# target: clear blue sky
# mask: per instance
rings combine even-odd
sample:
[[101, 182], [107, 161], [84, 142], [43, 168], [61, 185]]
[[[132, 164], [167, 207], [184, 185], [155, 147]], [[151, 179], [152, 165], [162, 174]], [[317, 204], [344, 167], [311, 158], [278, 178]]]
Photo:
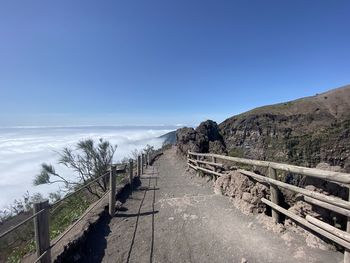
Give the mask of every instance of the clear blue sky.
[[221, 122], [225, 118], [257, 106], [280, 102], [318, 93], [350, 83], [350, 2], [334, 0], [324, 1], [248, 1], [164, 0], [124, 1], [110, 0], [98, 1], [76, 0], [44, 1], [38, 0], [28, 1], [2, 0], [0, 6], [0, 126], [13, 125], [156, 124], [195, 124], [209, 117]]

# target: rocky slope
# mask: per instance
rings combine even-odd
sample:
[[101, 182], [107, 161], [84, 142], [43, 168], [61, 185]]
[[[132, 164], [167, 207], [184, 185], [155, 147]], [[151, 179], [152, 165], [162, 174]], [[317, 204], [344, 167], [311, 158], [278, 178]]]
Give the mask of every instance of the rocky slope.
[[218, 125], [212, 121], [206, 121], [195, 129], [189, 128], [184, 128], [177, 131], [177, 138], [179, 150], [184, 152], [190, 149], [202, 152], [209, 152], [226, 153], [230, 155], [265, 160], [271, 160], [313, 167], [322, 161], [332, 165], [341, 166], [345, 171], [350, 172], [350, 93], [350, 85], [317, 95], [279, 104], [261, 107], [229, 118]]

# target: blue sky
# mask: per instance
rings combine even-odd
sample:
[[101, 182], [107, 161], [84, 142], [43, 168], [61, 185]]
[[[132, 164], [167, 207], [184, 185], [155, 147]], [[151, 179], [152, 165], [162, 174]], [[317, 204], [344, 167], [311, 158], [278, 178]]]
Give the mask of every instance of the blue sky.
[[318, 93], [350, 83], [350, 1], [231, 1], [182, 0], [170, 1], [119, 1], [115, 0], [93, 1], [45, 1], [38, 0], [28, 1], [4, 0], [0, 4], [0, 126], [25, 125], [69, 125], [182, 124], [193, 125], [205, 119], [210, 118], [221, 121], [230, 116], [258, 106], [280, 102]]

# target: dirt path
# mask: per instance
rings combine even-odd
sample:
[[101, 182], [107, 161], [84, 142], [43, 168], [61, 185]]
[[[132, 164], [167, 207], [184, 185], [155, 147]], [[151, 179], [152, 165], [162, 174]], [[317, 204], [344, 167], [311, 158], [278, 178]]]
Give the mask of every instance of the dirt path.
[[141, 185], [126, 201], [123, 206], [123, 211], [118, 211], [115, 217], [110, 220], [106, 219], [94, 240], [89, 240], [90, 246], [89, 257], [83, 259], [84, 262], [203, 262], [234, 262], [241, 263], [243, 257], [249, 262], [309, 262], [342, 262], [342, 253], [325, 251], [307, 247], [304, 241], [292, 234], [293, 242], [286, 241], [279, 235], [266, 230], [259, 224], [254, 216], [246, 216], [234, 208], [227, 197], [214, 194], [211, 184], [202, 178], [195, 177], [186, 172], [186, 165], [176, 157], [174, 149], [168, 151], [157, 160], [153, 166], [149, 168], [141, 178]]

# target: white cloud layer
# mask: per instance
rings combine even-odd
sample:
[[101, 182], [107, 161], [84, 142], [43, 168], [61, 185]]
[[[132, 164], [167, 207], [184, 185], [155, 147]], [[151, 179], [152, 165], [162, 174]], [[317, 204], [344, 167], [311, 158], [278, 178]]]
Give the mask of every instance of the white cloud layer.
[[73, 146], [80, 140], [89, 138], [97, 140], [103, 138], [118, 146], [117, 150], [114, 157], [114, 162], [130, 156], [131, 151], [135, 149], [139, 150], [143, 148], [148, 144], [155, 146], [157, 148], [161, 146], [162, 142], [158, 137], [174, 129], [174, 127], [57, 127], [51, 128], [47, 128], [0, 128], [0, 208], [3, 208], [10, 204], [16, 199], [21, 198], [23, 194], [27, 191], [31, 194], [39, 192], [45, 195], [58, 189], [58, 185], [51, 185], [33, 186], [33, 179], [40, 169], [40, 164], [44, 162], [52, 163], [58, 172], [67, 176], [72, 176], [72, 172], [66, 168], [57, 164], [58, 154], [56, 153], [66, 146]]

